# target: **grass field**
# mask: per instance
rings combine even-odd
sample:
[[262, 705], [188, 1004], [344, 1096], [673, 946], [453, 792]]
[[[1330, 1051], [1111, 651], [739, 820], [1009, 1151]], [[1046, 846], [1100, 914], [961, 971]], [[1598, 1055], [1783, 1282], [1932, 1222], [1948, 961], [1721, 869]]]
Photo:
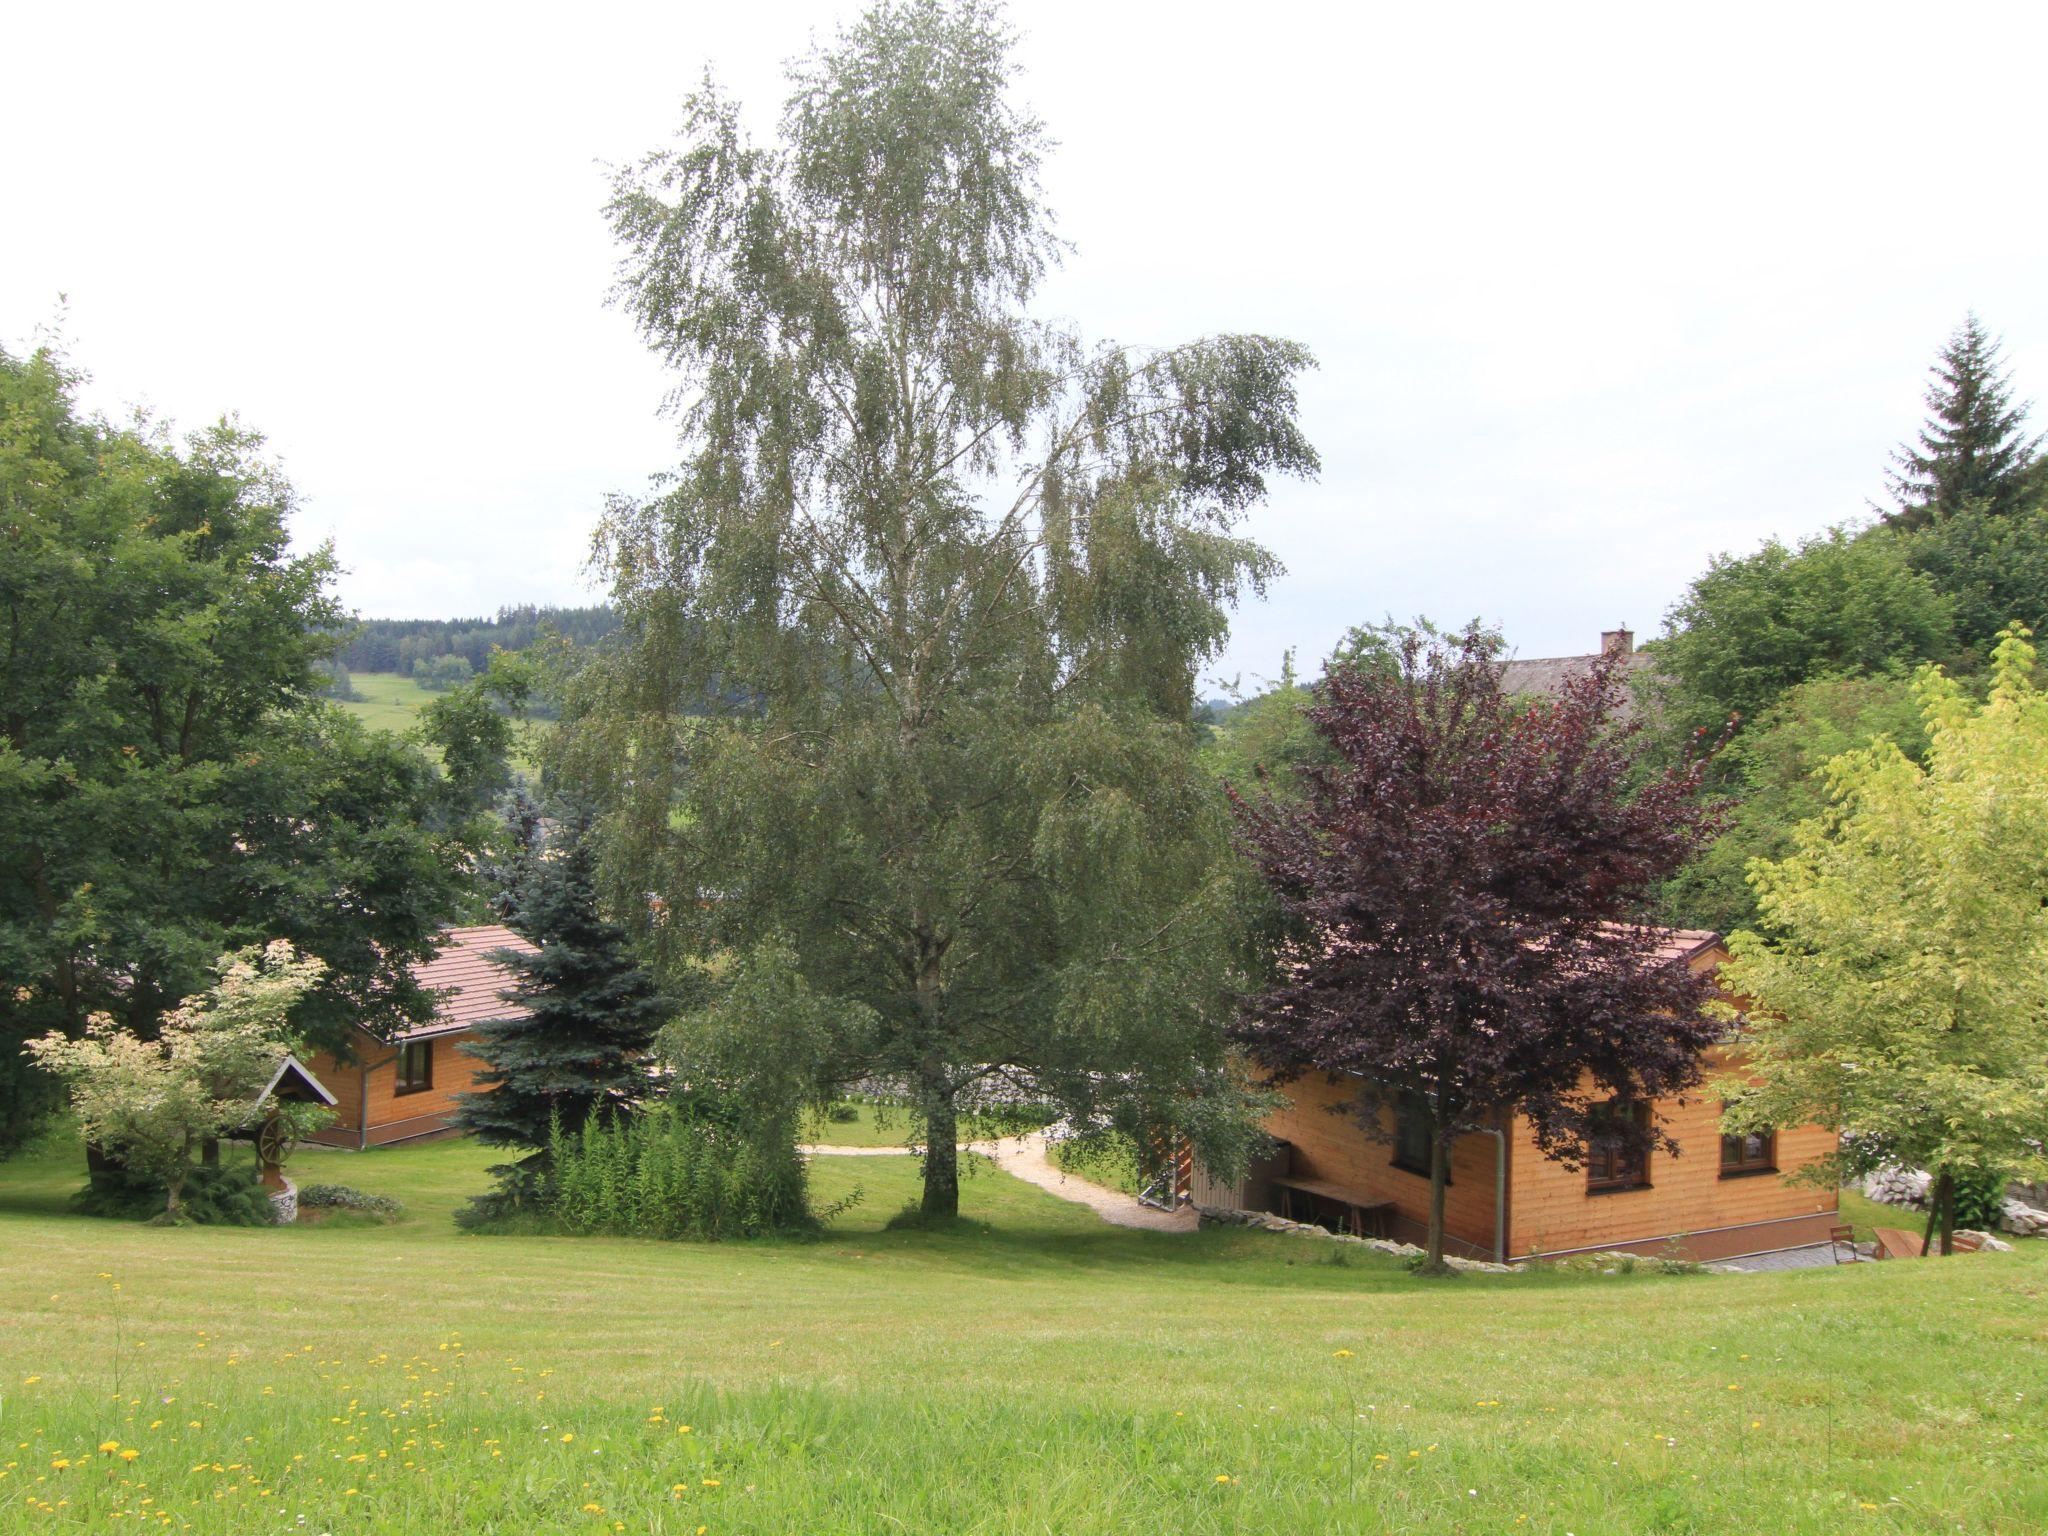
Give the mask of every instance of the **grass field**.
[[[403, 734], [415, 727], [421, 709], [438, 695], [406, 675], [395, 673], [358, 672], [351, 675], [352, 684], [362, 698], [351, 701], [341, 701], [341, 706], [371, 728]], [[515, 746], [511, 759], [514, 766], [531, 775], [532, 765], [523, 749]], [[523, 722], [516, 728], [521, 735], [541, 727], [532, 722]]]
[[448, 1220], [495, 1154], [450, 1142], [367, 1154], [302, 1150], [294, 1174], [399, 1196], [409, 1211], [396, 1225], [262, 1230], [153, 1229], [66, 1214], [80, 1165], [72, 1148], [0, 1167], [0, 1530], [397, 1533], [1299, 1532], [2037, 1532], [2048, 1528], [2048, 1243], [2012, 1254], [1754, 1276], [1524, 1275], [1423, 1282], [1392, 1261], [1268, 1234], [1223, 1229], [1185, 1236], [1125, 1232], [985, 1167], [965, 1185], [966, 1221], [943, 1234], [883, 1229], [914, 1191], [910, 1158], [828, 1158], [813, 1170], [821, 1202], [866, 1190], [821, 1240], [706, 1247], [617, 1240], [461, 1235]]

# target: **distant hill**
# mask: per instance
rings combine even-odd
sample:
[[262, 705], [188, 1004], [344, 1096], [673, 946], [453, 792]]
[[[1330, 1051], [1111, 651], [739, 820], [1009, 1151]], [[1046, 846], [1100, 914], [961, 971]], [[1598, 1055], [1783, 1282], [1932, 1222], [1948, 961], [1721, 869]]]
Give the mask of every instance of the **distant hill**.
[[562, 607], [519, 605], [500, 607], [495, 617], [444, 619], [361, 619], [335, 658], [346, 671], [413, 675], [416, 663], [446, 656], [462, 657], [475, 672], [483, 670], [494, 647], [516, 652], [533, 645], [546, 625], [578, 644], [595, 644], [620, 628], [618, 615], [610, 606]]

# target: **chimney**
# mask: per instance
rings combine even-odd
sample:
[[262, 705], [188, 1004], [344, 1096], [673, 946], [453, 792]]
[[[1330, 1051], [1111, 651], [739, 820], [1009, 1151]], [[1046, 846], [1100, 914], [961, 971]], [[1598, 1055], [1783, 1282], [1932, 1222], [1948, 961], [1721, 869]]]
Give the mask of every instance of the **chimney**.
[[1624, 626], [1613, 630], [1603, 631], [1601, 635], [1601, 655], [1628, 655], [1634, 652], [1634, 639], [1633, 632]]

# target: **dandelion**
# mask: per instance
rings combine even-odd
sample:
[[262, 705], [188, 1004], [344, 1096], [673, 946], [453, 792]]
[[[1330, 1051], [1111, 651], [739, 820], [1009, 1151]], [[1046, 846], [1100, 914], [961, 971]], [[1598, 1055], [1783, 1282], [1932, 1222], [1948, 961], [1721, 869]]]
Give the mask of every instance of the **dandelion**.
[[122, 1450], [119, 1454], [122, 1460], [126, 1462], [132, 1462], [139, 1458], [140, 1452], [132, 1448]]
[[1333, 1352], [1333, 1357], [1339, 1359], [1348, 1359], [1354, 1357], [1354, 1352], [1347, 1348], [1340, 1348]]
[[583, 1512], [594, 1514], [602, 1514], [604, 1511], [602, 1506], [594, 1502], [587, 1502], [581, 1506]]
[[720, 1479], [706, 1478], [702, 1480], [702, 1486], [709, 1488], [715, 1488], [721, 1486]]
[[100, 1443], [99, 1450], [103, 1453], [112, 1453], [118, 1451], [120, 1447], [117, 1441], [110, 1440]]
[[560, 1442], [565, 1444], [573, 1442], [575, 1438], [574, 1433], [565, 1432], [560, 1437]]

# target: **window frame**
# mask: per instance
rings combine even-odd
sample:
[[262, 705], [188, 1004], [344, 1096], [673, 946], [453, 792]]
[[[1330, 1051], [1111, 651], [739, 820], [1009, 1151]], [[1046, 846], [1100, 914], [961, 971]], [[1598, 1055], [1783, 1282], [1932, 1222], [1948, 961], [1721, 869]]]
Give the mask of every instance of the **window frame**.
[[[395, 1079], [394, 1097], [404, 1097], [430, 1090], [433, 1086], [434, 1041], [430, 1038], [400, 1042], [394, 1064]], [[420, 1072], [409, 1078], [407, 1070], [408, 1059], [415, 1050], [419, 1053]]]
[[[1649, 1189], [1653, 1187], [1650, 1177], [1651, 1148], [1645, 1147], [1634, 1155], [1634, 1168], [1626, 1173], [1616, 1170], [1596, 1172], [1596, 1158], [1613, 1158], [1616, 1149], [1602, 1146], [1600, 1137], [1588, 1135], [1586, 1169], [1588, 1195], [1610, 1195]], [[1648, 1126], [1651, 1106], [1644, 1099], [1625, 1100], [1617, 1098], [1605, 1101], [1596, 1108], [1596, 1113], [1603, 1111], [1610, 1115], [1625, 1109], [1639, 1126]]]
[[[1719, 1177], [1724, 1179], [1750, 1177], [1777, 1173], [1777, 1131], [1773, 1128], [1764, 1131], [1740, 1135], [1724, 1133], [1721, 1138]], [[1732, 1141], [1740, 1146], [1754, 1137], [1760, 1137], [1764, 1145], [1760, 1158], [1750, 1159], [1738, 1152], [1736, 1159], [1731, 1164], [1728, 1147]]]
[[[1395, 1132], [1390, 1162], [1394, 1169], [1425, 1179], [1431, 1178], [1428, 1115], [1418, 1096], [1411, 1093], [1403, 1093], [1394, 1104]], [[1409, 1158], [1403, 1145], [1404, 1135], [1411, 1124], [1418, 1125], [1423, 1148], [1419, 1158]], [[1446, 1187], [1451, 1183], [1451, 1172], [1447, 1154], [1445, 1176]]]

